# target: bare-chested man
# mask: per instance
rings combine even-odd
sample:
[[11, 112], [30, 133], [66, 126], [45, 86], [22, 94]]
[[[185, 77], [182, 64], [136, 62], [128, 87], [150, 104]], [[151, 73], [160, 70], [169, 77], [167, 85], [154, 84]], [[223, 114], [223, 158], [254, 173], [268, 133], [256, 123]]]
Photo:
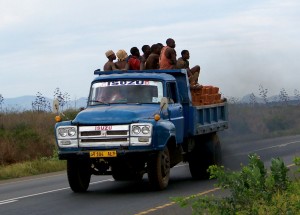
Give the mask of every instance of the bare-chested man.
[[189, 80], [191, 85], [194, 85], [198, 83], [198, 79], [200, 72], [200, 66], [198, 65], [195, 66], [191, 68], [190, 69], [189, 62], [190, 55], [188, 50], [182, 50], [181, 54], [182, 58], [181, 56], [177, 61], [177, 68], [180, 69], [186, 69], [188, 74]]
[[113, 61], [116, 60], [116, 56], [114, 52], [112, 50], [108, 50], [105, 54], [108, 59], [108, 60], [105, 64], [103, 68], [104, 71], [118, 70], [115, 65]]
[[159, 69], [159, 58], [161, 50], [161, 46], [158, 44], [153, 44], [151, 47], [151, 53], [147, 59], [145, 64], [145, 68], [146, 70], [151, 69]]
[[176, 67], [176, 61], [177, 63], [176, 57], [176, 53], [175, 49], [174, 49], [176, 45], [174, 40], [171, 38], [170, 38], [166, 40], [166, 46], [163, 47], [160, 54], [159, 65], [160, 65], [160, 69], [175, 69]]
[[142, 71], [145, 67], [145, 63], [147, 59], [151, 53], [151, 50], [149, 45], [143, 45], [142, 48], [143, 54], [140, 59], [141, 61], [141, 69]]
[[116, 69], [125, 70], [127, 62], [126, 61], [128, 56], [125, 50], [122, 49], [120, 50], [116, 53], [117, 58], [118, 56], [118, 60], [115, 64], [115, 66], [118, 68]]

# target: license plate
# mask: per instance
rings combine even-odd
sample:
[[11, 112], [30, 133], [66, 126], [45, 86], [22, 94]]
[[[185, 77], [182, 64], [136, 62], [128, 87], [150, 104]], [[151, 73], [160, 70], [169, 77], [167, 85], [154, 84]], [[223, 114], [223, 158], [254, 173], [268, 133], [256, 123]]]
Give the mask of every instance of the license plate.
[[90, 151], [90, 158], [106, 157], [117, 157], [117, 152], [113, 150], [114, 151]]

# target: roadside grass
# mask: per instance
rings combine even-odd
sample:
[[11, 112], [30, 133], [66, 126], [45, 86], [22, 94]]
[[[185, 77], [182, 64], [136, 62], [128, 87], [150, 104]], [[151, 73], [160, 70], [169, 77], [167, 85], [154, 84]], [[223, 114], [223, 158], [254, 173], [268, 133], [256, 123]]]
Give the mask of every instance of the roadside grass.
[[66, 168], [66, 161], [63, 161], [56, 159], [42, 158], [44, 159], [38, 159], [31, 161], [27, 161], [8, 165], [4, 165], [0, 166], [0, 180], [4, 180], [8, 179], [17, 178], [48, 173], [65, 170]]

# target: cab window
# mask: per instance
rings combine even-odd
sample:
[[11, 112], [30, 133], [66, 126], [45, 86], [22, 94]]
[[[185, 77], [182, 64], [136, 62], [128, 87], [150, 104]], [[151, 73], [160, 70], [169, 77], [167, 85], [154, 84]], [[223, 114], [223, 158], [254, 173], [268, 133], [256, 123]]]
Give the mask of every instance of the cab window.
[[178, 103], [176, 83], [174, 82], [168, 82], [167, 85], [167, 97], [169, 101], [169, 103]]

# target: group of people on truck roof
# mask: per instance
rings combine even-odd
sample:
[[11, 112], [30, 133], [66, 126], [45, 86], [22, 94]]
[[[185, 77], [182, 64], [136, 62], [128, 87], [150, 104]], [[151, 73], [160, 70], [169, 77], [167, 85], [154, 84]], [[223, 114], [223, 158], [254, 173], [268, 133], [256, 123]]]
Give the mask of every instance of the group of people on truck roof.
[[[140, 55], [140, 51], [137, 47], [133, 47], [129, 50], [131, 55], [128, 56], [127, 52], [123, 49], [119, 50], [116, 54], [112, 50], [108, 50], [105, 54], [108, 59], [103, 68], [104, 71], [117, 70], [138, 70], [161, 69], [186, 69], [188, 74], [189, 80], [191, 86], [197, 86], [200, 72], [200, 66], [198, 65], [190, 68], [188, 59], [189, 60], [190, 56], [188, 50], [182, 50], [181, 57], [177, 59], [177, 55], [175, 49], [176, 45], [174, 39], [170, 38], [166, 40], [166, 45], [164, 46], [160, 43], [154, 44], [150, 47], [149, 45], [145, 45], [142, 47], [143, 55]], [[118, 58], [117, 62], [113, 61]]]

